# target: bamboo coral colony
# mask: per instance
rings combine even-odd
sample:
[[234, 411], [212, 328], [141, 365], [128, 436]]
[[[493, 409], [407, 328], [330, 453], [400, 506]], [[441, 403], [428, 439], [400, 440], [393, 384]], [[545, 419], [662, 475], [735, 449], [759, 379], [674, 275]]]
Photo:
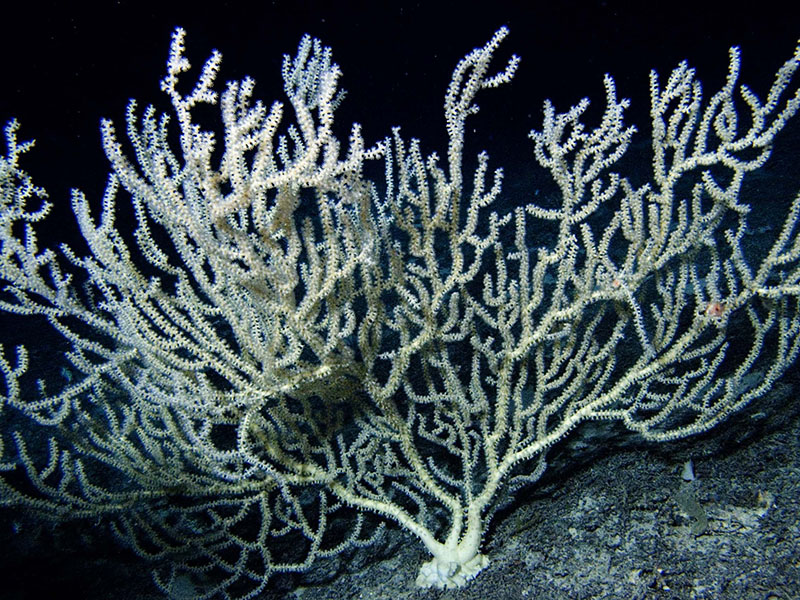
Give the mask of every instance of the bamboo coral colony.
[[[508, 31], [504, 28], [457, 64], [444, 100], [448, 145], [443, 161], [395, 132], [369, 148], [355, 124], [346, 145], [333, 134], [340, 71], [321, 42], [303, 37], [295, 57], [285, 57], [282, 74], [293, 121], [287, 125], [287, 106], [253, 101], [253, 80], [232, 81], [220, 95], [213, 89], [221, 58], [215, 51], [188, 96], [177, 91], [178, 79], [189, 69], [182, 30], [175, 31], [162, 90], [170, 97], [178, 136], [173, 144], [168, 118], [132, 102], [126, 116], [134, 160], [125, 153], [111, 121], [102, 123], [103, 144], [112, 169], [98, 221], [81, 192], [74, 192], [71, 205], [90, 252], [40, 250], [34, 228], [51, 206], [18, 163], [29, 145], [17, 142], [15, 121], [7, 125], [8, 152], [0, 163], [1, 307], [17, 315], [42, 315], [69, 343], [62, 389], [36, 387], [23, 346], [0, 354], [4, 383], [2, 445], [2, 501], [62, 516], [107, 516], [125, 542], [145, 557], [172, 558], [155, 569], [156, 582], [168, 594], [189, 573], [199, 596], [255, 597], [276, 571], [302, 569], [369, 537], [365, 511], [394, 522], [421, 540], [433, 556], [416, 578], [420, 586], [461, 586], [489, 563], [479, 550], [486, 525], [501, 498], [542, 475], [547, 450], [586, 419], [616, 420], [650, 440], [665, 441], [705, 431], [765, 392], [795, 360], [800, 346], [800, 194], [794, 199], [772, 239], [759, 238], [760, 250], [746, 240], [748, 214], [765, 208], [746, 204], [741, 194], [744, 178], [768, 160], [774, 138], [797, 112], [800, 93], [789, 86], [800, 61], [800, 49], [780, 68], [764, 102], [738, 81], [740, 53], [732, 48], [726, 85], [706, 101], [694, 71], [682, 62], [665, 81], [651, 73], [653, 174], [640, 188], [614, 170], [636, 131], [622, 122], [627, 100], [618, 100], [613, 79], [605, 77], [606, 107], [597, 128], [581, 123], [588, 99], [561, 113], [546, 101], [542, 128], [531, 133], [534, 159], [551, 174], [561, 196], [551, 208], [527, 204], [503, 215], [492, 208], [501, 193], [502, 170], [491, 172], [484, 152], [467, 173], [463, 153], [465, 124], [479, 91], [509, 82], [519, 65], [514, 56], [496, 73], [489, 64]], [[192, 119], [203, 104], [220, 104], [224, 137], [205, 130]], [[114, 222], [122, 189], [137, 218], [131, 236]], [[385, 161], [386, 182], [377, 186], [364, 175], [367, 162]], [[46, 448], [30, 446], [39, 428], [50, 438]]]

